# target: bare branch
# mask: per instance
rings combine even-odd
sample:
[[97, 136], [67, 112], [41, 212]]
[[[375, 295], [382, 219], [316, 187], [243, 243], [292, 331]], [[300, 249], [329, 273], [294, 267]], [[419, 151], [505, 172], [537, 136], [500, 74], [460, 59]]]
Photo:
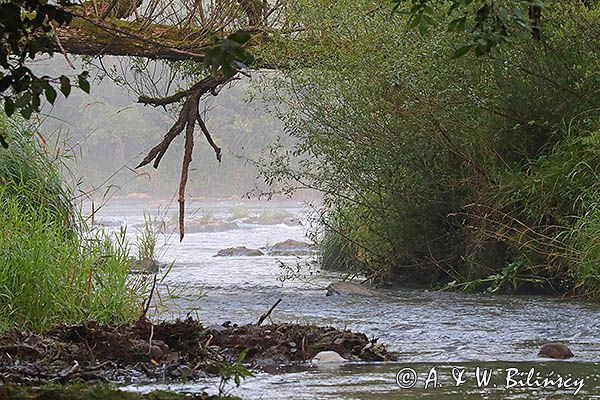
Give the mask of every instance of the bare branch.
[[212, 137], [200, 115], [198, 114], [197, 120], [204, 134], [206, 139], [211, 146], [215, 152], [217, 160], [221, 163], [221, 159], [222, 149], [216, 145], [217, 144], [213, 141]]
[[[192, 160], [193, 149], [194, 145], [194, 131], [195, 123], [190, 121], [194, 121], [198, 114], [198, 108], [197, 107], [190, 107], [188, 111], [188, 122], [186, 130], [184, 153], [181, 175], [179, 189], [179, 196], [178, 200], [179, 204], [179, 225], [180, 241], [183, 241], [185, 230], [184, 220], [185, 212], [185, 192], [189, 174], [189, 166]], [[189, 99], [192, 104], [197, 104], [199, 97], [195, 94]]]
[[154, 106], [162, 106], [174, 103], [186, 98], [177, 120], [164, 137], [162, 141], [154, 147], [136, 168], [136, 169], [146, 165], [154, 160], [153, 168], [157, 168], [162, 158], [175, 138], [185, 130], [185, 139], [184, 154], [179, 189], [179, 221], [180, 241], [184, 236], [185, 192], [189, 174], [189, 166], [192, 160], [194, 141], [194, 128], [198, 122], [210, 146], [214, 149], [217, 159], [221, 162], [221, 148], [216, 145], [199, 113], [199, 103], [202, 96], [212, 93], [220, 86], [236, 78], [226, 78], [222, 76], [215, 77], [209, 76], [196, 83], [188, 90], [163, 98], [152, 98], [141, 95], [137, 102]]

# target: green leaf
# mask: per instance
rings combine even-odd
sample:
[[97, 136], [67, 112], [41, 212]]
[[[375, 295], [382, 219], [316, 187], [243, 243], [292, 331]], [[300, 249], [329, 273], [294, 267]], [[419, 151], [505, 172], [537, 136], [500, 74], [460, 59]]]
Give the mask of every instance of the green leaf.
[[54, 104], [54, 103], [57, 96], [56, 90], [51, 86], [49, 84], [45, 89], [45, 96], [49, 103]]
[[449, 23], [447, 31], [450, 32], [459, 32], [463, 31], [466, 23], [466, 16], [462, 16], [464, 17], [460, 17], [453, 20]]
[[7, 116], [9, 117], [13, 115], [15, 110], [15, 106], [13, 100], [7, 97], [5, 97], [4, 100], [4, 109]]
[[423, 22], [425, 21], [423, 19], [422, 22], [419, 24], [418, 29], [419, 33], [421, 36], [425, 36], [427, 34], [427, 30], [428, 26], [427, 23]]
[[456, 49], [450, 58], [452, 59], [456, 59], [461, 57], [471, 50], [473, 47], [473, 45], [466, 45]]
[[3, 92], [9, 88], [12, 83], [13, 79], [11, 75], [8, 75], [1, 79], [0, 80], [0, 93]]
[[31, 107], [28, 106], [28, 107], [21, 108], [20, 111], [21, 115], [26, 119], [30, 119], [31, 115], [33, 111]]
[[71, 91], [71, 86], [70, 79], [63, 75], [60, 78], [60, 89], [63, 94], [66, 97], [64, 98], [68, 97]]
[[15, 102], [15, 106], [16, 108], [20, 108], [24, 107], [30, 103], [32, 96], [31, 92], [24, 92], [20, 97], [19, 96]]
[[90, 84], [88, 80], [81, 74], [78, 78], [78, 83], [80, 88], [85, 92], [89, 94], [90, 92]]

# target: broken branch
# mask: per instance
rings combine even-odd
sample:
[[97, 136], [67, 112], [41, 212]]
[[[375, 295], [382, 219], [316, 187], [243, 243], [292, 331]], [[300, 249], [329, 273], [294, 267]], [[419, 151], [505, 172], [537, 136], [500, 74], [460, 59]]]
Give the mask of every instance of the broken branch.
[[276, 303], [272, 305], [270, 309], [260, 317], [256, 324], [257, 327], [261, 325], [264, 321], [264, 320], [268, 318], [275, 308], [282, 302], [282, 298], [279, 298]]

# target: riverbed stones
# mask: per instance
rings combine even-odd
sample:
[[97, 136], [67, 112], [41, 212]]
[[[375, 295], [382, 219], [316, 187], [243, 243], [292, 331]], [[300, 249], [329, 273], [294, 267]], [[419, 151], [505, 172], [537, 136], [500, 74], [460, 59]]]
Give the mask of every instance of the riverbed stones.
[[256, 249], [250, 249], [244, 246], [239, 246], [237, 247], [232, 247], [220, 250], [218, 252], [214, 257], [227, 257], [248, 256], [262, 256], [265, 254], [261, 251]]
[[138, 260], [134, 258], [130, 258], [131, 266], [131, 270], [130, 268], [131, 273], [138, 274], [154, 274], [158, 273], [160, 268], [159, 263], [155, 260], [147, 258], [142, 259]]
[[199, 220], [190, 220], [185, 223], [185, 227], [186, 233], [209, 233], [222, 232], [239, 229], [238, 224], [234, 222], [220, 221], [215, 221], [207, 222]]
[[359, 296], [365, 296], [370, 297], [378, 295], [375, 291], [371, 290], [366, 287], [362, 285], [349, 282], [334, 282], [327, 286], [326, 290], [327, 290], [326, 296], [342, 295]]
[[560, 343], [550, 343], [543, 345], [538, 354], [539, 357], [551, 358], [556, 359], [567, 359], [575, 356], [574, 355], [568, 346], [564, 344]]
[[348, 361], [344, 358], [338, 353], [334, 351], [321, 351], [314, 356], [312, 360], [313, 363], [340, 363]]
[[268, 255], [273, 256], [308, 256], [312, 255], [316, 253], [317, 249], [316, 245], [309, 243], [308, 243], [290, 239], [277, 243], [271, 246], [268, 246], [261, 249], [266, 251]]

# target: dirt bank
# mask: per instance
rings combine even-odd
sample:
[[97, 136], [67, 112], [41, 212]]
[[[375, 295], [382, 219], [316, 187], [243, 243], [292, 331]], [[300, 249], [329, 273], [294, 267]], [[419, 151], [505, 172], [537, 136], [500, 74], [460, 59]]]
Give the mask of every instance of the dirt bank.
[[336, 351], [347, 359], [381, 361], [390, 359], [383, 345], [372, 342], [363, 334], [337, 330], [333, 328], [290, 324], [267, 325], [258, 327], [253, 325], [239, 326], [228, 324], [208, 328], [191, 319], [153, 324], [143, 318], [134, 325], [114, 326], [103, 326], [93, 322], [70, 326], [60, 326], [44, 334], [32, 334], [14, 330], [0, 334], [0, 382], [36, 384], [52, 382], [64, 383], [76, 380], [117, 382], [121, 383], [163, 380], [183, 380], [218, 373], [227, 362], [235, 362], [244, 350], [249, 350], [244, 361], [252, 366], [311, 360], [319, 351], [330, 350]]

